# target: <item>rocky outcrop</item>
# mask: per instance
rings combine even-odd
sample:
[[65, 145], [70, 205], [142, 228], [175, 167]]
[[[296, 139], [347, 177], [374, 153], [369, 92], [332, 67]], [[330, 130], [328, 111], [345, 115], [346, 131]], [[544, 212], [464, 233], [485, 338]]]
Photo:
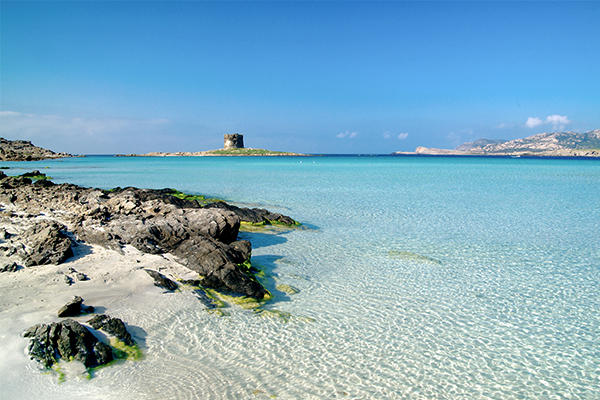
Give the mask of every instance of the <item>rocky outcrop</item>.
[[64, 232], [67, 227], [51, 220], [41, 220], [24, 232], [24, 235], [29, 243], [26, 249], [27, 254], [24, 260], [24, 265], [28, 267], [37, 265], [56, 264], [60, 264], [73, 255], [71, 247], [71, 241]]
[[30, 358], [39, 362], [48, 369], [58, 363], [61, 359], [66, 361], [73, 360], [80, 361], [88, 368], [104, 365], [113, 360], [113, 355], [111, 347], [101, 342], [86, 328], [77, 322], [69, 319], [58, 323], [44, 324], [35, 325], [29, 329], [22, 335], [31, 339], [28, 349]]
[[[224, 203], [203, 207], [195, 200], [180, 199], [169, 194], [172, 190], [150, 190], [129, 188], [107, 191], [68, 184], [55, 185], [48, 181], [43, 185], [32, 182], [29, 178], [21, 176], [0, 178], [0, 204], [6, 204], [19, 209], [33, 216], [38, 215], [35, 226], [11, 238], [13, 242], [26, 242], [24, 263], [28, 266], [62, 262], [71, 255], [70, 240], [66, 231], [83, 241], [119, 251], [124, 245], [130, 245], [142, 252], [152, 254], [171, 253], [182, 264], [202, 276], [201, 282], [204, 286], [237, 292], [260, 300], [268, 292], [239, 266], [250, 258], [251, 246], [249, 242], [236, 240], [241, 220], [254, 222], [269, 221], [279, 221], [290, 225], [296, 223], [291, 218], [259, 209], [250, 210], [228, 205]], [[59, 217], [63, 224], [56, 222]]]
[[56, 153], [50, 150], [44, 149], [33, 145], [30, 141], [18, 140], [13, 141], [2, 138], [0, 138], [0, 161], [29, 161], [58, 158], [72, 157], [72, 155], [65, 153]]
[[226, 210], [230, 211], [236, 214], [240, 219], [242, 221], [258, 224], [263, 223], [269, 224], [273, 222], [277, 222], [288, 225], [293, 225], [297, 223], [290, 217], [280, 214], [271, 212], [265, 209], [253, 208], [252, 209], [246, 208], [242, 208], [222, 202], [215, 202], [207, 205], [205, 208], [210, 208]]
[[122, 320], [116, 318], [112, 318], [107, 315], [98, 315], [86, 322], [89, 324], [95, 329], [104, 331], [108, 334], [113, 336], [125, 344], [129, 346], [136, 345], [131, 335], [127, 330], [125, 325]]

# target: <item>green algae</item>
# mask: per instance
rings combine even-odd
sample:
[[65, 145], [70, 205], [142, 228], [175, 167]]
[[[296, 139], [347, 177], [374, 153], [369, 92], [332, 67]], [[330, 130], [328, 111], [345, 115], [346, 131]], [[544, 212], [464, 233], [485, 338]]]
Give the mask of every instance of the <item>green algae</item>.
[[165, 189], [165, 192], [170, 195], [178, 198], [184, 200], [197, 201], [201, 205], [205, 205], [216, 202], [220, 202], [223, 200], [216, 198], [207, 198], [203, 195], [193, 195], [184, 193], [179, 191], [175, 189]]
[[115, 338], [110, 338], [110, 344], [113, 349], [113, 354], [116, 359], [123, 359], [135, 361], [141, 360], [144, 356], [143, 353], [137, 344], [131, 345], [127, 345], [123, 342]]
[[277, 319], [285, 323], [289, 322], [292, 317], [291, 313], [274, 309], [267, 310], [265, 309], [253, 309], [254, 314], [264, 318], [268, 318]]
[[265, 220], [258, 222], [240, 221], [240, 231], [246, 232], [261, 231], [261, 232], [266, 231], [288, 231], [294, 229], [301, 228], [305, 228], [300, 222], [296, 221], [292, 224], [287, 224], [279, 221], [273, 220]]
[[301, 291], [300, 290], [292, 286], [285, 284], [277, 284], [276, 287], [277, 290], [285, 293], [289, 295], [293, 295], [298, 293]]

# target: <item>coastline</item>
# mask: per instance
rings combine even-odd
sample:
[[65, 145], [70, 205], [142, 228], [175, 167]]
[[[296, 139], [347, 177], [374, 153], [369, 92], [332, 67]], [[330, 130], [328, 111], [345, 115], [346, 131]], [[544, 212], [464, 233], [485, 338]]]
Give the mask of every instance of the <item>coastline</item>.
[[[0, 336], [9, 339], [0, 354], [2, 367], [7, 370], [25, 362], [19, 349], [27, 346], [22, 334], [37, 325], [69, 320], [57, 319], [56, 311], [74, 296], [82, 297], [86, 304], [95, 308], [95, 314], [109, 313], [115, 317], [112, 305], [127, 299], [133, 309], [143, 309], [167, 293], [179, 297], [179, 301], [196, 301], [198, 308], [216, 317], [229, 315], [222, 309], [235, 304], [259, 313], [276, 313], [260, 308], [273, 297], [262, 281], [264, 273], [250, 262], [251, 243], [237, 238], [240, 230], [250, 231], [289, 228], [300, 224], [288, 217], [262, 209], [239, 208], [218, 200], [184, 194], [173, 189], [156, 190], [128, 188], [109, 191], [66, 184], [55, 185], [38, 171], [17, 176], [6, 176], [0, 172], [0, 285], [3, 320], [13, 321], [0, 327]], [[78, 362], [65, 364], [62, 354], [53, 359], [52, 369], [63, 375], [72, 368], [75, 376], [92, 376], [92, 370], [87, 369]], [[126, 320], [136, 343], [143, 350], [148, 327], [142, 322]], [[89, 315], [75, 315], [72, 319], [97, 335], [99, 340], [108, 340], [89, 327]]]
[[568, 149], [544, 151], [537, 152], [531, 151], [501, 152], [487, 152], [465, 151], [461, 151], [445, 149], [429, 148], [419, 147], [413, 152], [395, 152], [391, 155], [404, 155], [459, 156], [498, 157], [510, 157], [517, 158], [521, 157], [542, 158], [558, 158], [562, 157], [567, 158], [600, 158], [600, 149]]

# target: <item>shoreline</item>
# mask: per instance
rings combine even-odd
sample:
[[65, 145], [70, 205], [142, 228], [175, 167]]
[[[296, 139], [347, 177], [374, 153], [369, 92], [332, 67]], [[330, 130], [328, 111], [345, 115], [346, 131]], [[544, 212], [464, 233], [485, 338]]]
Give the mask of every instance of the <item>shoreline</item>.
[[[109, 191], [66, 184], [55, 185], [38, 171], [18, 176], [6, 176], [0, 172], [0, 286], [2, 319], [12, 321], [0, 327], [0, 337], [6, 338], [9, 345], [0, 350], [1, 364], [6, 371], [20, 364], [33, 365], [21, 349], [29, 347], [22, 334], [36, 325], [68, 320], [57, 318], [59, 307], [75, 296], [83, 298], [86, 305], [95, 309], [89, 316], [84, 312], [71, 318], [93, 333], [87, 321], [93, 316], [105, 313], [121, 318], [112, 307], [122, 301], [138, 297], [132, 306], [143, 308], [155, 302], [161, 294], [171, 294], [181, 301], [195, 301], [199, 310], [204, 310], [216, 318], [229, 315], [224, 309], [233, 305], [261, 313], [277, 313], [261, 308], [274, 297], [266, 287], [264, 271], [251, 263], [251, 242], [239, 238], [240, 231], [290, 228], [300, 224], [289, 217], [261, 209], [240, 208], [217, 200], [184, 194], [173, 189], [159, 190], [128, 188]], [[136, 344], [143, 350], [147, 329], [142, 322], [125, 319]], [[56, 356], [52, 369], [62, 374], [64, 359], [61, 349], [60, 357]], [[92, 370], [79, 366], [77, 375], [93, 374]], [[107, 342], [106, 334], [96, 338]]]

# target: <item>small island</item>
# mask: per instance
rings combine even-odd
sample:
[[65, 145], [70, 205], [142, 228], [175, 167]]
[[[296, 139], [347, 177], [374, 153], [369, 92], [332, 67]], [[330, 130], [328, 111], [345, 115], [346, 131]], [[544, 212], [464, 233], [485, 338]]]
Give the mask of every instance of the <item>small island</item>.
[[181, 157], [214, 156], [306, 156], [306, 154], [296, 153], [292, 152], [274, 151], [263, 149], [245, 148], [243, 142], [243, 135], [238, 133], [232, 134], [224, 134], [224, 147], [219, 149], [195, 152], [151, 152], [143, 154], [129, 154], [125, 155], [119, 154], [116, 156], [127, 157]]

